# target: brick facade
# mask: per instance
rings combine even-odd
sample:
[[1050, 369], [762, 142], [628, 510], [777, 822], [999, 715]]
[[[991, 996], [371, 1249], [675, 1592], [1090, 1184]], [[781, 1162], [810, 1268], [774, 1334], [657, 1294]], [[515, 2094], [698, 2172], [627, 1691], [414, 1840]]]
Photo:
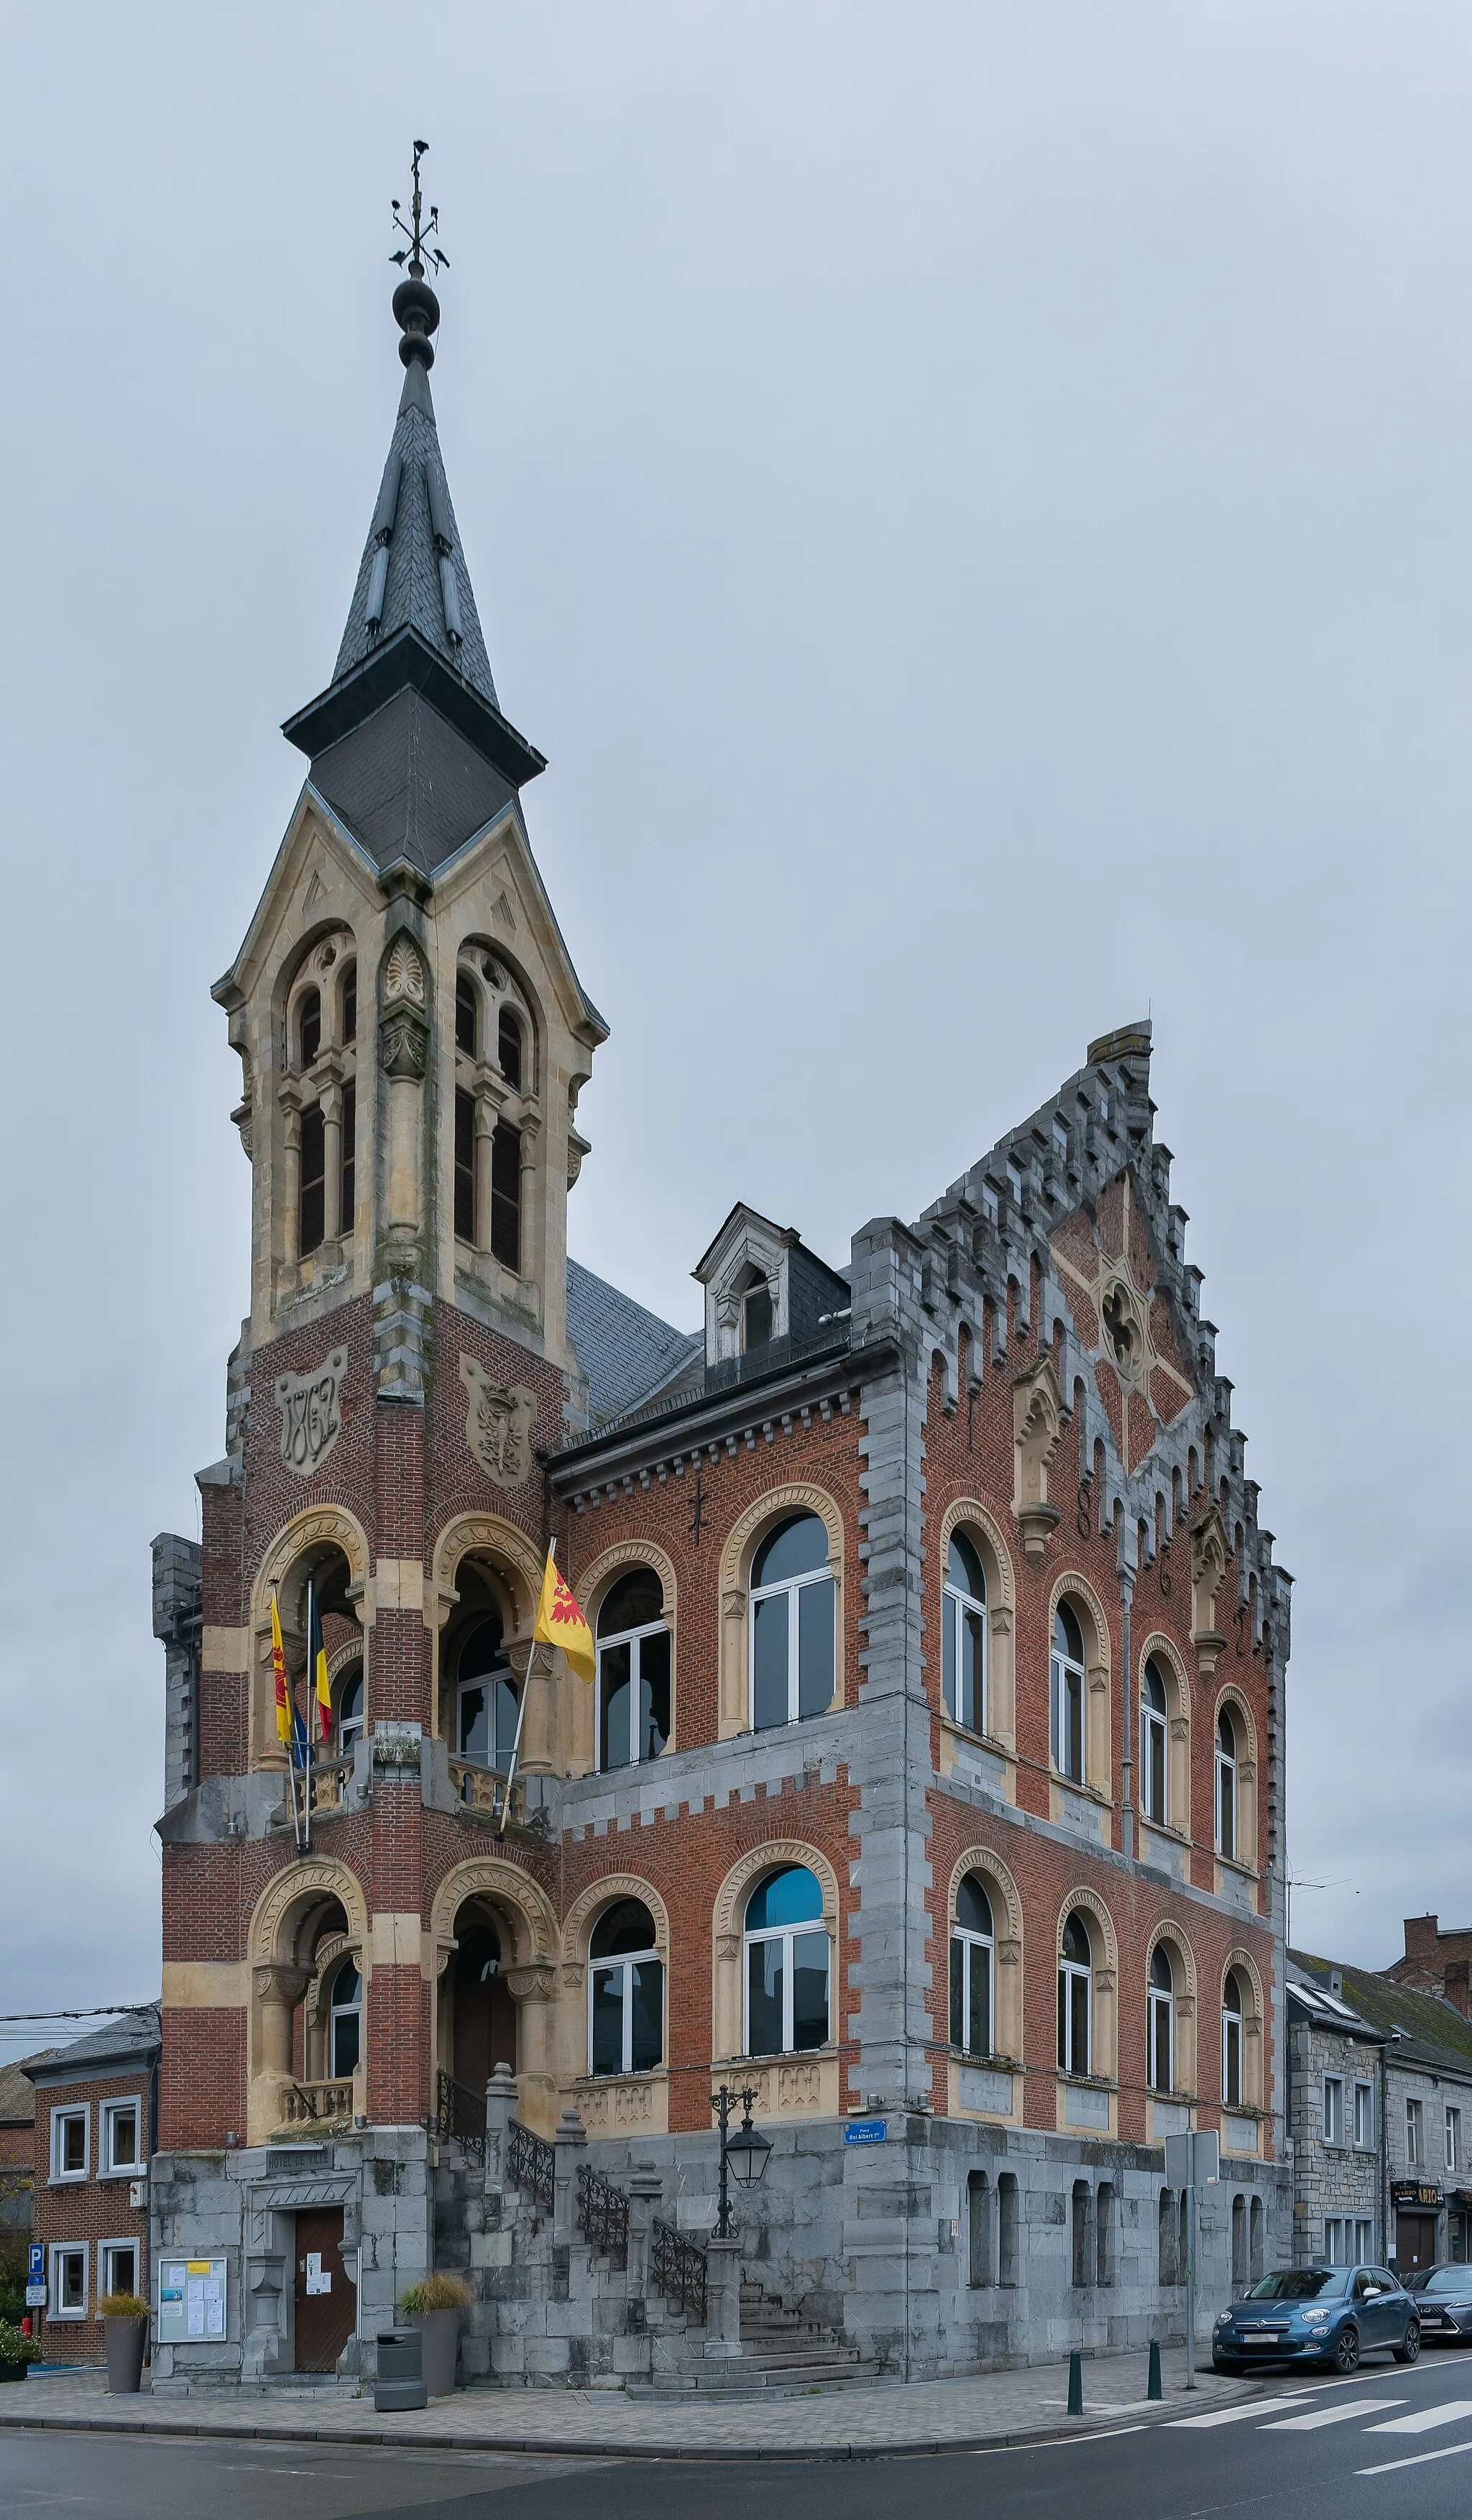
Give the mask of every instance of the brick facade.
[[[30, 2067], [36, 2099], [34, 2240], [45, 2246], [48, 2297], [37, 2333], [48, 2361], [100, 2362], [105, 2357], [99, 2301], [108, 2290], [135, 2290], [148, 2297], [150, 2281], [148, 2184], [156, 2103], [157, 2015], [130, 2015]], [[67, 2123], [82, 2134], [82, 2162], [75, 2167], [63, 2136]], [[67, 2300], [67, 2273], [59, 2261], [72, 2259], [74, 2298]], [[110, 2252], [132, 2252], [120, 2265]]]

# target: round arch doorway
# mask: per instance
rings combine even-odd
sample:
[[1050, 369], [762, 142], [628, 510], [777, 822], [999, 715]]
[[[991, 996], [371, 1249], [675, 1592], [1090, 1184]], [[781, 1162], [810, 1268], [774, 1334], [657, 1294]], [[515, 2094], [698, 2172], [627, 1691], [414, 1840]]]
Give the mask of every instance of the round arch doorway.
[[457, 2083], [482, 2095], [497, 2065], [505, 2063], [514, 2075], [519, 2069], [516, 2005], [505, 1979], [512, 1943], [488, 1902], [474, 1898], [458, 1912], [455, 1925], [457, 1948], [451, 1957], [449, 2019], [450, 2072]]

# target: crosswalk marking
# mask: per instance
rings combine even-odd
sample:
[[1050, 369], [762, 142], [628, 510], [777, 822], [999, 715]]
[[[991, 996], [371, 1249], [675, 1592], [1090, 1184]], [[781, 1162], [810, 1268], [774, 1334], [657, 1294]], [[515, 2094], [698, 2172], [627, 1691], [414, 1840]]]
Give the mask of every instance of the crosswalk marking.
[[1416, 2434], [1456, 2422], [1472, 2415], [1472, 2399], [1438, 2404], [1383, 2423], [1366, 2427], [1369, 2432], [1395, 2434]]
[[1405, 2399], [1358, 2399], [1331, 2405], [1262, 2426], [1264, 2432], [1306, 2432], [1352, 2419], [1366, 2413], [1379, 2413], [1385, 2407], [1405, 2405]]
[[1472, 2440], [1430, 2452], [1361, 2469], [1356, 2472], [1361, 2476], [1376, 2476], [1472, 2452]]
[[[1245, 2405], [1237, 2405], [1184, 2417], [1172, 2419], [1166, 2429], [1205, 2429], [1251, 2419], [1261, 2419], [1264, 2409], [1263, 2400], [1259, 2398]], [[1278, 2407], [1300, 2407], [1308, 2404], [1308, 2395], [1293, 2394], [1274, 2401]]]

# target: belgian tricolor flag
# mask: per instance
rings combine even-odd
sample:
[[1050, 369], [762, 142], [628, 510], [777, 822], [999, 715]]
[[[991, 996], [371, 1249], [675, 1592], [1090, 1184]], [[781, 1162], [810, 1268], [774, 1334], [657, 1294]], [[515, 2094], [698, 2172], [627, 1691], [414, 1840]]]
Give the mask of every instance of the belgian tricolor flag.
[[315, 1584], [309, 1586], [308, 1610], [308, 1666], [315, 1702], [318, 1737], [323, 1744], [330, 1742], [333, 1730], [333, 1709], [331, 1686], [320, 1612]]

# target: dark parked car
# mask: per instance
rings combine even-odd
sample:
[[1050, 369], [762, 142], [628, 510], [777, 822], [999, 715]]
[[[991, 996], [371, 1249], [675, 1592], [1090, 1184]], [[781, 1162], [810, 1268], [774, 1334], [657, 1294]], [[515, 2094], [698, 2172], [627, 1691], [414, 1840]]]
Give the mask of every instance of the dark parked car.
[[1413, 2296], [1423, 2335], [1449, 2342], [1463, 2342], [1472, 2336], [1472, 2265], [1440, 2265], [1413, 2272], [1406, 2280], [1406, 2289]]
[[1347, 2374], [1357, 2369], [1363, 2352], [1389, 2347], [1398, 2362], [1412, 2362], [1419, 2353], [1421, 2323], [1416, 2303], [1392, 2272], [1372, 2266], [1330, 2267], [1320, 2266], [1271, 2272], [1219, 2318], [1213, 2331], [1213, 2365], [1220, 2372], [1242, 2369], [1252, 2362], [1318, 2362]]

